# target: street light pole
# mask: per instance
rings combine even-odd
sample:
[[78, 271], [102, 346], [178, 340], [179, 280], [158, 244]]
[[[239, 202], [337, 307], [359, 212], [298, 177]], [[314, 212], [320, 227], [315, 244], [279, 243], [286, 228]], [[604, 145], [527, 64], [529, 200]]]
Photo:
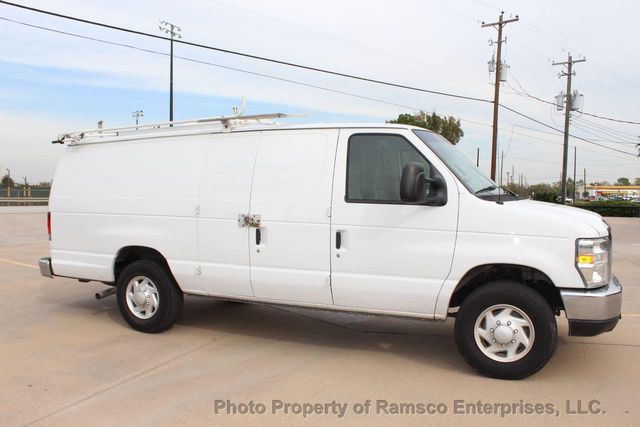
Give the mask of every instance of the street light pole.
[[181, 32], [181, 28], [173, 24], [166, 21], [160, 21], [159, 27], [160, 31], [170, 35], [170, 102], [169, 121], [173, 121], [173, 52], [174, 38], [183, 38], [179, 33]]
[[144, 116], [143, 111], [144, 110], [137, 110], [132, 113], [132, 118], [135, 118], [135, 121], [136, 127], [139, 123], [139, 118]]

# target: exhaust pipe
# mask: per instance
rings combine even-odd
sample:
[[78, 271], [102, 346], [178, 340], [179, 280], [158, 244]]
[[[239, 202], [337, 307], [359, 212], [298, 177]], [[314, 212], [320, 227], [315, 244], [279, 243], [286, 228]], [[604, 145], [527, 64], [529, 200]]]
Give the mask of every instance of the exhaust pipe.
[[95, 299], [98, 300], [103, 299], [116, 293], [116, 287], [112, 287], [108, 289], [107, 289], [95, 294]]

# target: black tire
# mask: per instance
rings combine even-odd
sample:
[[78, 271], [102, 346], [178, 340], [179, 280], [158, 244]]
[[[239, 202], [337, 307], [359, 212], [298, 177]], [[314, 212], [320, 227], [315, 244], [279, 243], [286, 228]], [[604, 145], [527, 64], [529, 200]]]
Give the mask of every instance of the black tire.
[[[525, 378], [539, 371], [549, 360], [555, 350], [557, 339], [557, 325], [553, 311], [545, 299], [536, 291], [520, 283], [509, 281], [496, 281], [480, 287], [467, 296], [461, 305], [455, 321], [455, 338], [458, 349], [469, 365], [483, 374], [494, 378], [514, 380]], [[480, 343], [476, 342], [475, 328], [477, 320], [482, 329], [488, 330], [491, 325], [481, 322], [479, 318], [488, 319], [482, 314], [495, 305], [506, 305], [514, 307], [526, 315], [533, 326], [533, 340], [529, 346], [508, 340], [506, 344], [499, 344], [505, 337], [504, 333], [498, 336], [498, 329], [490, 329], [495, 345], [479, 337]], [[512, 358], [521, 357], [515, 360], [509, 360], [507, 351], [497, 354], [487, 350], [494, 356], [505, 360], [495, 360], [485, 354], [480, 346], [488, 347], [492, 345], [508, 346], [516, 345], [516, 352], [521, 352], [521, 356], [516, 353]], [[515, 334], [524, 332], [510, 326], [506, 329], [503, 321], [501, 332], [507, 331], [506, 336], [513, 334], [512, 338], [520, 338]], [[532, 333], [531, 328], [523, 327], [525, 333]], [[494, 313], [501, 313], [498, 307]], [[520, 318], [516, 311], [514, 317]], [[529, 348], [528, 353], [523, 349]]]
[[[117, 302], [119, 310], [123, 318], [133, 329], [147, 333], [158, 333], [170, 328], [178, 319], [182, 309], [183, 301], [183, 295], [177, 284], [169, 272], [162, 266], [147, 260], [140, 260], [132, 263], [124, 268], [117, 281]], [[140, 292], [155, 303], [150, 305], [146, 303], [137, 305], [133, 299], [128, 303], [127, 290], [128, 286], [134, 279], [142, 285], [143, 289], [156, 289], [149, 292]], [[130, 306], [139, 307], [143, 311], [140, 315], [136, 315]], [[144, 282], [136, 278], [146, 278], [153, 287]], [[150, 307], [148, 312], [144, 310], [145, 306]], [[139, 316], [148, 317], [143, 319]]]

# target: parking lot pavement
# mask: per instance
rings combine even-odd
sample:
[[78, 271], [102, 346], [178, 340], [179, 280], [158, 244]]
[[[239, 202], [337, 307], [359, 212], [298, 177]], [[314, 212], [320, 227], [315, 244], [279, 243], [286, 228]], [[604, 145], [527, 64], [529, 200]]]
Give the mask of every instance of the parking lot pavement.
[[[0, 425], [246, 425], [355, 424], [362, 425], [417, 424], [445, 422], [463, 425], [494, 424], [530, 425], [544, 422], [581, 425], [637, 425], [640, 418], [640, 282], [640, 219], [608, 218], [614, 234], [614, 271], [624, 286], [623, 319], [613, 332], [592, 338], [567, 338], [566, 320], [559, 318], [560, 335], [556, 354], [541, 372], [523, 381], [502, 381], [485, 378], [472, 371], [458, 354], [452, 335], [452, 322], [436, 323], [292, 310], [246, 304], [227, 303], [204, 298], [186, 298], [183, 314], [175, 328], [158, 335], [139, 334], [128, 327], [117, 312], [114, 297], [96, 301], [92, 295], [106, 286], [99, 284], [83, 284], [71, 279], [41, 277], [35, 262], [48, 251], [44, 212], [24, 208], [10, 211], [0, 209], [0, 416]], [[392, 415], [392, 411], [411, 411], [411, 404], [437, 403], [445, 415]], [[227, 415], [227, 411], [263, 411], [267, 413]], [[550, 411], [549, 415], [521, 414], [537, 410]], [[305, 416], [296, 413], [305, 409], [321, 412]], [[304, 403], [323, 404], [304, 407]]]

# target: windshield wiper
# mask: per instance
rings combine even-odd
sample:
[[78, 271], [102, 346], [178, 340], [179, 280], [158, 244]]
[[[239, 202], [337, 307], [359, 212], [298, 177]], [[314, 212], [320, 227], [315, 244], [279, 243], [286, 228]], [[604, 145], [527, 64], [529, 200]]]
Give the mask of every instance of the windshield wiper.
[[491, 185], [486, 187], [485, 187], [475, 192], [474, 194], [478, 194], [484, 192], [495, 190], [497, 188], [495, 185]]

